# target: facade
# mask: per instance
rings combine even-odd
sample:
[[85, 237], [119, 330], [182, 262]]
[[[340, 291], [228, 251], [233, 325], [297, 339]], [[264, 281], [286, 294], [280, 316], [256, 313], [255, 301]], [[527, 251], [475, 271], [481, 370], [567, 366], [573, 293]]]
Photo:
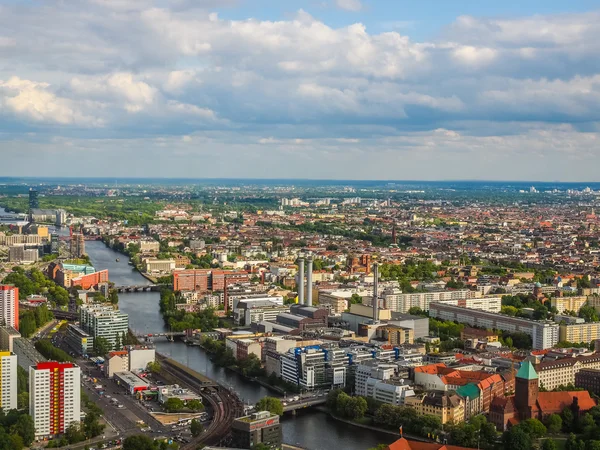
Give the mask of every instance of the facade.
[[10, 326], [17, 330], [19, 329], [19, 289], [16, 287], [8, 285], [0, 285], [0, 326]]
[[147, 369], [148, 364], [155, 361], [156, 353], [155, 348], [150, 345], [143, 345], [135, 346], [127, 346], [128, 358], [128, 371], [139, 371]]
[[167, 260], [151, 259], [144, 259], [143, 262], [145, 264], [145, 268], [146, 272], [151, 273], [170, 273], [174, 271], [176, 267], [176, 261], [171, 259]]
[[128, 352], [121, 350], [110, 352], [106, 357], [104, 367], [104, 371], [105, 375], [109, 378], [114, 378], [115, 373], [126, 372], [128, 371]]
[[27, 248], [30, 246], [27, 244], [15, 244], [9, 248], [9, 262], [30, 263], [37, 262], [39, 259], [39, 248]]
[[385, 341], [391, 345], [412, 344], [414, 341], [414, 331], [410, 328], [406, 328], [395, 325], [388, 324], [377, 327], [376, 332], [376, 338]]
[[82, 305], [80, 309], [80, 325], [81, 329], [90, 334], [95, 340], [99, 337], [106, 338], [113, 347], [117, 342], [117, 334], [120, 338], [128, 333], [128, 314], [124, 313], [117, 309], [115, 309], [111, 306], [95, 305]]
[[250, 275], [244, 271], [227, 271], [211, 269], [195, 269], [191, 270], [185, 270], [174, 272], [174, 290], [185, 291], [197, 291], [201, 292], [218, 291], [223, 291], [226, 283], [228, 285], [239, 283], [247, 283], [250, 279]]
[[560, 340], [575, 343], [589, 343], [600, 338], [600, 322], [594, 322], [590, 323], [580, 323], [560, 325], [560, 333], [559, 331]]
[[79, 327], [73, 324], [69, 324], [67, 328], [66, 339], [67, 344], [79, 355], [88, 355], [92, 353], [94, 341], [93, 337], [88, 333]]
[[413, 388], [403, 379], [397, 376], [398, 365], [394, 364], [385, 363], [375, 360], [361, 362], [357, 367], [355, 374], [355, 393], [362, 396], [372, 398], [378, 401], [398, 406], [405, 405], [406, 399], [415, 395]]
[[15, 354], [8, 351], [0, 351], [0, 409], [7, 413], [9, 410], [17, 408], [17, 357]]
[[561, 314], [566, 311], [572, 311], [579, 312], [582, 306], [586, 304], [587, 300], [586, 296], [560, 297], [553, 296], [550, 300], [551, 307], [555, 307], [557, 309], [559, 314]]
[[29, 387], [30, 391], [29, 406], [29, 411], [34, 421], [35, 433], [36, 438], [49, 437], [64, 433], [71, 423], [79, 423], [81, 417], [80, 402], [80, 368], [72, 363], [46, 362], [41, 362], [34, 366], [30, 366], [29, 373]]
[[342, 294], [346, 294], [345, 290], [339, 293], [335, 291], [329, 292], [323, 291], [319, 291], [318, 296], [319, 305], [328, 306], [332, 314], [336, 315], [340, 315], [349, 308], [349, 302], [351, 295], [340, 295]]
[[553, 347], [559, 340], [559, 325], [555, 323], [547, 321], [538, 321], [517, 317], [513, 317], [501, 314], [477, 310], [473, 310], [458, 306], [439, 303], [432, 303], [430, 307], [430, 317], [453, 321], [483, 328], [489, 328], [508, 331], [518, 331], [523, 332], [531, 336], [534, 349], [545, 349]]
[[99, 285], [103, 283], [107, 283], [109, 280], [108, 270], [100, 270], [102, 271], [95, 272], [91, 274], [79, 276], [75, 277], [71, 279], [71, 286], [80, 286], [86, 290]]
[[282, 429], [279, 420], [279, 416], [266, 411], [261, 411], [248, 416], [238, 418], [234, 420], [231, 427], [232, 439], [232, 444], [234, 448], [250, 449], [261, 443], [268, 448], [281, 448], [282, 442]]
[[422, 395], [407, 398], [406, 405], [416, 410], [418, 415], [432, 415], [438, 417], [443, 425], [449, 422], [456, 423], [464, 422], [465, 418], [465, 410], [464, 401], [460, 396], [446, 392], [436, 391], [432, 391]]
[[119, 385], [125, 386], [130, 394], [133, 395], [137, 392], [147, 390], [149, 386], [150, 386], [148, 382], [133, 373], [128, 371], [122, 372], [116, 372], [112, 375]]
[[580, 369], [575, 375], [575, 386], [586, 390], [595, 394], [600, 394], [600, 369]]
[[72, 233], [70, 241], [70, 254], [72, 258], [79, 258], [85, 256], [85, 239], [83, 233]]
[[13, 346], [14, 340], [21, 337], [21, 334], [14, 328], [10, 326], [0, 326], [0, 351], [6, 351], [13, 352]]
[[142, 253], [158, 253], [160, 250], [160, 244], [158, 241], [146, 239], [143, 239], [139, 241], [140, 251]]

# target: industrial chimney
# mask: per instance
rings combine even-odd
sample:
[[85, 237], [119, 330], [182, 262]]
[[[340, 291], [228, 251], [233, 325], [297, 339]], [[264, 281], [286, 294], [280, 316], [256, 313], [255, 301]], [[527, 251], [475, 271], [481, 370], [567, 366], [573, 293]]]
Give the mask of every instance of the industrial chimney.
[[300, 257], [302, 258], [298, 258], [298, 304], [300, 305], [304, 305], [304, 258]]
[[374, 279], [373, 292], [373, 298], [372, 302], [373, 310], [373, 320], [374, 322], [378, 322], [378, 264], [377, 262], [373, 264], [373, 275]]
[[307, 260], [307, 284], [306, 301], [306, 305], [310, 307], [312, 307], [312, 302], [313, 286], [312, 282], [313, 262], [313, 257], [309, 256]]

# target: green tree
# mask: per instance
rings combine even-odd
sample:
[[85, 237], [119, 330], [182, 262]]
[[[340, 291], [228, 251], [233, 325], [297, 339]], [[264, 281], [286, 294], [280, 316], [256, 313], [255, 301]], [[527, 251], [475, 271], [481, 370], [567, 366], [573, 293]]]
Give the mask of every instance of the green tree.
[[572, 410], [568, 407], [565, 407], [561, 413], [563, 428], [562, 426], [563, 432], [568, 432], [572, 431], [574, 423], [574, 418]]
[[553, 439], [549, 438], [544, 440], [542, 446], [542, 450], [557, 450], [558, 448], [556, 443]]
[[187, 407], [188, 408], [193, 411], [199, 411], [203, 409], [204, 407], [201, 401], [196, 399], [192, 399], [194, 400], [189, 400], [186, 405]]
[[31, 337], [35, 332], [37, 327], [35, 317], [32, 311], [25, 311], [20, 314], [19, 323], [19, 330], [22, 335], [27, 338]]
[[502, 437], [503, 448], [507, 449], [516, 450], [530, 450], [532, 447], [532, 439], [521, 427], [515, 426], [504, 433]]
[[24, 448], [24, 444], [23, 440], [21, 436], [17, 434], [11, 434], [9, 437], [9, 441], [11, 450], [20, 450]]
[[268, 396], [261, 399], [256, 405], [256, 411], [268, 411], [272, 413], [272, 414], [283, 415], [283, 406], [281, 400], [277, 398]]
[[33, 441], [35, 437], [35, 429], [33, 420], [31, 416], [27, 414], [21, 414], [18, 418], [15, 424], [11, 427], [11, 431], [13, 434], [17, 434], [22, 438], [24, 445], [29, 446]]
[[155, 441], [153, 441], [150, 437], [143, 435], [134, 435], [126, 438], [123, 442], [123, 450], [151, 450], [156, 449]]
[[184, 402], [181, 399], [177, 398], [169, 398], [165, 403], [165, 409], [169, 412], [171, 413], [181, 411], [185, 406]]
[[85, 435], [81, 429], [79, 423], [73, 423], [65, 430], [65, 436], [70, 444], [73, 444], [81, 442], [85, 440]]
[[[600, 441], [598, 440], [587, 440], [585, 443], [585, 450], [600, 450]], [[596, 437], [598, 437], [598, 434], [596, 434]]]
[[579, 311], [578, 314], [580, 318], [585, 318], [583, 319], [587, 322], [597, 322], [600, 320], [597, 312], [595, 308], [586, 304], [586, 305], [582, 306]]
[[546, 423], [547, 431], [551, 434], [556, 434], [560, 433], [562, 429], [563, 423], [561, 416], [557, 414], [552, 414], [547, 418]]
[[17, 395], [17, 406], [19, 409], [23, 409], [28, 407], [29, 403], [29, 393], [27, 392], [22, 392]]
[[348, 400], [346, 404], [345, 411], [345, 417], [355, 420], [363, 417], [367, 411], [367, 402], [364, 397], [357, 396], [359, 397], [353, 397]]
[[97, 356], [104, 356], [109, 352], [112, 350], [112, 346], [109, 341], [105, 338], [101, 336], [100, 336], [96, 338], [95, 337], [93, 348], [94, 346], [94, 351]]
[[193, 419], [190, 425], [190, 430], [193, 437], [197, 437], [198, 436], [203, 432], [204, 428], [202, 424], [197, 419]]
[[547, 431], [546, 427], [537, 419], [531, 418], [533, 419], [527, 419], [519, 424], [518, 427], [520, 427], [529, 435], [534, 439], [538, 439], [543, 437], [546, 435]]
[[118, 293], [115, 289], [112, 289], [110, 292], [109, 297], [109, 301], [114, 305], [118, 304], [119, 300]]
[[117, 351], [122, 349], [122, 346], [121, 335], [117, 332], [115, 336], [115, 343], [114, 350], [116, 350]]
[[564, 449], [567, 450], [585, 450], [585, 444], [583, 441], [579, 440], [575, 434], [571, 433], [569, 437], [565, 443]]
[[99, 435], [104, 431], [105, 425], [99, 423], [99, 414], [96, 409], [90, 407], [88, 403], [88, 411], [84, 419], [83, 424], [83, 431], [88, 439], [95, 437]]

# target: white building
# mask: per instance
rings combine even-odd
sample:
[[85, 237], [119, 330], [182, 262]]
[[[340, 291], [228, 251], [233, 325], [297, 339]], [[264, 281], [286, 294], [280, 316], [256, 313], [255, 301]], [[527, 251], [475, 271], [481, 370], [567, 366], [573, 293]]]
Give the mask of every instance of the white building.
[[382, 296], [384, 300], [384, 308], [397, 312], [406, 313], [413, 307], [417, 307], [424, 311], [428, 311], [430, 303], [451, 300], [460, 300], [471, 299], [481, 297], [481, 293], [479, 292], [466, 289], [446, 291], [439, 291], [419, 293], [402, 293], [396, 289], [391, 290], [385, 290]]
[[4, 325], [12, 327], [18, 330], [19, 300], [19, 291], [16, 287], [8, 285], [0, 285], [0, 325]]
[[8, 351], [0, 352], [0, 410], [7, 412], [12, 409], [17, 409], [17, 357], [15, 354]]
[[404, 405], [406, 398], [415, 396], [415, 392], [408, 382], [396, 376], [398, 368], [396, 364], [383, 363], [376, 360], [370, 360], [362, 362], [357, 366], [355, 377], [355, 387], [356, 395], [373, 398], [378, 401], [399, 406]]
[[82, 305], [80, 309], [80, 327], [95, 338], [101, 337], [106, 338], [114, 349], [117, 339], [117, 334], [120, 339], [128, 333], [128, 314], [124, 313], [117, 309], [115, 309], [111, 306], [99, 305]]
[[81, 383], [80, 368], [72, 363], [46, 362], [41, 362], [34, 366], [30, 366], [29, 373], [29, 412], [33, 419], [36, 439], [55, 436], [63, 433], [73, 423], [79, 423], [81, 417], [80, 402], [80, 389]]

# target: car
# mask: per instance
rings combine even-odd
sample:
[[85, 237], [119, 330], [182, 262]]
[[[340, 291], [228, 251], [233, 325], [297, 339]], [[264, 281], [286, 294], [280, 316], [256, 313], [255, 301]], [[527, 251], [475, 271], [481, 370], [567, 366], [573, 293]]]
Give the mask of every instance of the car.
[[112, 397], [110, 395], [106, 395], [105, 398], [107, 399], [111, 399]]
[[124, 405], [122, 404], [120, 404], [116, 407], [120, 408], [124, 408]]

